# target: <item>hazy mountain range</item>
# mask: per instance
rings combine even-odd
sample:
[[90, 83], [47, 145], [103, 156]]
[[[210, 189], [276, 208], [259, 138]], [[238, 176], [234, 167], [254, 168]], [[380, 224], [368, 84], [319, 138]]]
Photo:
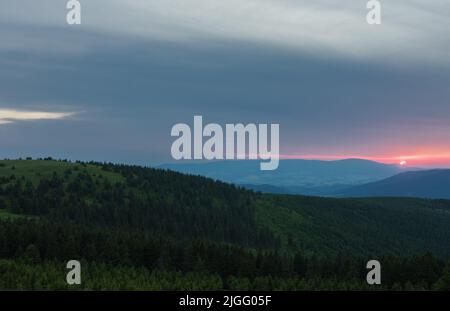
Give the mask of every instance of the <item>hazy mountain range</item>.
[[372, 161], [357, 159], [348, 159], [335, 161], [305, 160], [281, 160], [278, 170], [272, 171], [259, 171], [259, 161], [228, 161], [185, 163], [166, 164], [159, 167], [185, 173], [204, 176], [227, 182], [243, 185], [248, 188], [264, 192], [296, 194], [323, 195], [331, 195], [349, 187], [377, 181], [394, 175], [404, 171], [400, 166], [384, 164]]
[[404, 168], [397, 165], [392, 165], [359, 159], [348, 159], [335, 161], [305, 160], [282, 160], [278, 170], [272, 171], [259, 171], [259, 161], [226, 161], [194, 163], [182, 163], [161, 165], [161, 167], [184, 173], [204, 176], [240, 185], [246, 188], [267, 193], [294, 194], [347, 197], [385, 196], [436, 198], [450, 198], [450, 170], [445, 169], [423, 170], [416, 168]]
[[278, 169], [273, 171], [261, 171], [259, 168], [259, 161], [253, 160], [243, 160], [207, 162], [166, 164], [159, 167], [185, 173], [204, 176], [238, 184], [252, 184], [257, 185], [268, 184], [282, 187], [289, 186], [305, 186], [307, 187], [341, 185], [356, 185], [378, 180], [389, 177], [403, 171], [401, 168], [395, 165], [389, 165], [366, 160], [356, 159], [348, 159], [344, 160], [332, 161], [308, 160], [281, 160]]

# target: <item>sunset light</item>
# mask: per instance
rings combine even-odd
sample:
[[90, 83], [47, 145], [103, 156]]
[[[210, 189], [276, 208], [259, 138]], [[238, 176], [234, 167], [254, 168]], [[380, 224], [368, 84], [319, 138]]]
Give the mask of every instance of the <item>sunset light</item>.
[[338, 155], [332, 154], [300, 154], [296, 155], [288, 154], [281, 154], [279, 159], [297, 159], [320, 160], [331, 161], [349, 159], [363, 159], [382, 163], [413, 167], [428, 167], [432, 168], [443, 167], [450, 167], [450, 152], [440, 151], [428, 152], [413, 154], [389, 155], [370, 155], [372, 156], [361, 154], [342, 154]]

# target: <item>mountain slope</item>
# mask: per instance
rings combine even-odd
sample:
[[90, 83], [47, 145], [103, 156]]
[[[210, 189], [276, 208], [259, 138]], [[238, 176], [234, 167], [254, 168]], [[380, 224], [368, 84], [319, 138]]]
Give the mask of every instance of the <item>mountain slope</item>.
[[14, 213], [44, 217], [57, 222], [74, 222], [85, 226], [144, 231], [148, 233], [181, 238], [203, 238], [219, 242], [234, 243], [245, 246], [274, 246], [274, 238], [259, 229], [255, 222], [253, 201], [255, 195], [227, 184], [200, 177], [188, 176], [173, 172], [132, 166], [92, 163], [74, 163], [59, 161], [0, 161], [0, 208]]
[[258, 222], [269, 228], [282, 238], [282, 245], [288, 249], [300, 249], [319, 254], [335, 254], [341, 252], [346, 252], [376, 256], [390, 254], [416, 254], [428, 250], [437, 255], [447, 257], [450, 253], [450, 249], [444, 245], [450, 245], [450, 201], [442, 200], [429, 200], [410, 198], [364, 198], [346, 199], [277, 195], [265, 195], [257, 206]]
[[338, 193], [342, 196], [356, 197], [381, 196], [412, 197], [433, 198], [450, 199], [450, 169], [437, 169], [435, 170], [415, 171], [402, 173], [383, 180], [353, 187]]

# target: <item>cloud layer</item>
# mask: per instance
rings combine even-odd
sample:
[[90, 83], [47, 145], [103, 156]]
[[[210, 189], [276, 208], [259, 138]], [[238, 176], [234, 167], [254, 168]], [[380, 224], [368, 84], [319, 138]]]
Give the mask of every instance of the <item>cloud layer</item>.
[[12, 123], [16, 121], [22, 121], [45, 120], [53, 120], [64, 119], [73, 115], [75, 113], [67, 112], [62, 113], [60, 112], [53, 112], [31, 111], [22, 111], [11, 109], [0, 109], [0, 124], [5, 124]]
[[[449, 65], [450, 43], [447, 32], [450, 27], [450, 3], [445, 0], [429, 0], [425, 2], [421, 0], [382, 1], [382, 26], [367, 25], [365, 18], [367, 12], [366, 1], [343, 0], [338, 2], [329, 0], [169, 0], [162, 1], [134, 0], [127, 1], [117, 0], [98, 1], [82, 1], [82, 25], [75, 29], [81, 32], [104, 33], [109, 35], [134, 37], [142, 41], [151, 40], [190, 43], [196, 46], [207, 46], [216, 40], [248, 42], [269, 45], [275, 47], [326, 57], [340, 57], [376, 61], [388, 61], [392, 63], [419, 61]], [[69, 29], [65, 22], [65, 1], [43, 0], [33, 2], [22, 0], [14, 1], [3, 1], [0, 5], [0, 19], [6, 24], [16, 24]], [[13, 49], [21, 48], [34, 49], [58, 48], [67, 51], [84, 51], [97, 45], [94, 39], [71, 42], [60, 37], [36, 39], [25, 34], [21, 35], [23, 40], [7, 35], [8, 27], [3, 27], [4, 35], [0, 48]]]

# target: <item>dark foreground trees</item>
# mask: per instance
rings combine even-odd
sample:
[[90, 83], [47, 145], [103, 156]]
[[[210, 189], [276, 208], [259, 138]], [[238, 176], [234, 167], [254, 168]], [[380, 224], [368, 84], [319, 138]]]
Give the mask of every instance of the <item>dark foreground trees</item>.
[[155, 236], [139, 232], [87, 228], [77, 225], [52, 223], [42, 220], [16, 220], [1, 220], [0, 225], [0, 278], [0, 289], [76, 289], [65, 284], [66, 262], [72, 259], [80, 260], [82, 264], [83, 278], [82, 289], [229, 289], [256, 290], [319, 290], [394, 289], [448, 289], [449, 281], [449, 274], [444, 261], [438, 259], [429, 254], [407, 258], [391, 257], [380, 258], [383, 271], [383, 285], [379, 287], [368, 287], [365, 283], [366, 270], [365, 265], [368, 259], [345, 254], [334, 256], [306, 256], [301, 253], [293, 255], [283, 255], [276, 251], [251, 249], [214, 242], [188, 239], [174, 239]]

